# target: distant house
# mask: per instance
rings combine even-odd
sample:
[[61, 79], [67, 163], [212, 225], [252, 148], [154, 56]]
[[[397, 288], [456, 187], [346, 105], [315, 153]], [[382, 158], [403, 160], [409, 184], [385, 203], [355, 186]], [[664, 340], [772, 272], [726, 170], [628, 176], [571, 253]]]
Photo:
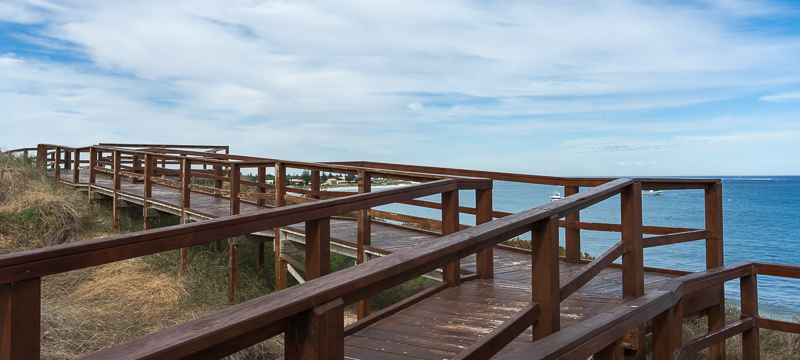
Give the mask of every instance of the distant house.
[[327, 185], [337, 185], [339, 182], [339, 180], [335, 178], [330, 178], [325, 181], [326, 186]]
[[266, 185], [267, 184], [274, 185], [274, 180], [265, 180]]
[[302, 179], [290, 179], [290, 181], [292, 184], [293, 185], [297, 185], [301, 186], [304, 185], [304, 180]]

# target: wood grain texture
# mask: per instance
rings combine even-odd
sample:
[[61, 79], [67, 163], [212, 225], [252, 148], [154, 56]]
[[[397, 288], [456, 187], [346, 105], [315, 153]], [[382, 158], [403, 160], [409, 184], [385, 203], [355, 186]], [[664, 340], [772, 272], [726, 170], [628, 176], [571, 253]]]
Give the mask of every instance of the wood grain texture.
[[532, 265], [532, 301], [539, 304], [542, 314], [533, 327], [533, 337], [534, 341], [541, 339], [560, 330], [560, 293], [558, 263], [558, 216], [552, 216], [549, 218], [540, 220], [531, 235], [532, 255], [531, 259]]
[[[706, 239], [706, 269], [723, 266], [724, 262], [723, 232], [722, 229], [723, 220], [722, 205], [722, 185], [720, 180], [706, 185], [705, 190], [705, 224], [707, 230], [714, 231], [717, 236]], [[719, 304], [709, 309], [707, 318], [709, 331], [714, 331], [722, 329], [725, 325], [725, 319], [724, 288], [721, 284], [718, 288], [720, 301]], [[724, 342], [713, 345], [709, 350], [709, 360], [726, 360], [725, 346]]]
[[0, 360], [36, 360], [40, 358], [41, 278], [34, 278], [7, 284], [0, 285]]

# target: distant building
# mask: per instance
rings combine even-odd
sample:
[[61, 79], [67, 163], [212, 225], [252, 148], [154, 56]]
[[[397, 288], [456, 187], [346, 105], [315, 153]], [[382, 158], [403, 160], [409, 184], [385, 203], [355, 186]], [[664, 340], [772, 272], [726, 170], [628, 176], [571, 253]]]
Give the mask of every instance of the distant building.
[[337, 185], [339, 182], [339, 180], [335, 178], [330, 178], [325, 181], [326, 186], [327, 185]]

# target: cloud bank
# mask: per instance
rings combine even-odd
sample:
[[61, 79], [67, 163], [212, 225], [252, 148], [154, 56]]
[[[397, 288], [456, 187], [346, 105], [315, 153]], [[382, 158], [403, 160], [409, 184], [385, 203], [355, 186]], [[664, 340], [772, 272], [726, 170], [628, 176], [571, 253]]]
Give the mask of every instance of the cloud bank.
[[[4, 44], [0, 51], [1, 145], [10, 148], [50, 142], [78, 145], [101, 142], [180, 142], [232, 144], [234, 152], [307, 160], [364, 159], [514, 170], [517, 164], [569, 174], [587, 169], [563, 167], [563, 163], [665, 163], [646, 154], [655, 147], [679, 157], [684, 150], [704, 151], [707, 142], [670, 146], [652, 144], [676, 144], [687, 128], [696, 128], [702, 138], [743, 130], [739, 127], [721, 127], [717, 118], [738, 115], [727, 111], [697, 111], [677, 116], [662, 114], [663, 109], [692, 108], [774, 92], [800, 84], [800, 31], [783, 20], [798, 16], [796, 3], [715, 0], [678, 2], [618, 0], [540, 2], [412, 1], [365, 2], [285, 1], [8, 1], [0, 5], [0, 19]], [[796, 131], [789, 121], [762, 120], [756, 132]], [[592, 145], [601, 155], [586, 157], [586, 146], [568, 143], [603, 137]], [[797, 92], [759, 97], [766, 102], [797, 100]], [[669, 171], [688, 170], [676, 164]], [[502, 153], [507, 160], [491, 160]], [[769, 119], [790, 116], [782, 112]]]

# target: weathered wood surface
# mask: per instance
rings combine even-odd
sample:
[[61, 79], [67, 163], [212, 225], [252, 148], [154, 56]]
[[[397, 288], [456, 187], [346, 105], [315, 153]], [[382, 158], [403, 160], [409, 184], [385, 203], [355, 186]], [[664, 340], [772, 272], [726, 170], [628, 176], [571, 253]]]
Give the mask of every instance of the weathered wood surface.
[[[353, 359], [382, 359], [386, 358], [403, 359], [444, 359], [453, 357], [515, 315], [530, 303], [530, 286], [501, 281], [496, 279], [482, 279], [464, 283], [457, 287], [444, 289], [436, 294], [393, 315], [345, 339], [345, 357]], [[531, 329], [526, 329], [520, 337], [528, 340], [517, 339], [498, 353], [503, 354], [530, 343], [532, 338]]]
[[[510, 318], [531, 302], [530, 287], [532, 278], [531, 255], [523, 251], [511, 251], [498, 248], [493, 251], [494, 265], [494, 278], [468, 282], [456, 288], [449, 288], [402, 311], [366, 328], [347, 338], [345, 342], [345, 355], [350, 358], [445, 358], [454, 356], [500, 325], [503, 319]], [[622, 302], [622, 271], [618, 268], [607, 268], [561, 303], [560, 328], [565, 328], [615, 307]], [[436, 241], [439, 236], [433, 233], [372, 221], [370, 228], [371, 246], [393, 252]], [[193, 191], [189, 192], [191, 208], [186, 211], [208, 218], [230, 216], [231, 201], [224, 197]], [[330, 236], [356, 243], [358, 238], [358, 222], [354, 219], [332, 219], [330, 223]], [[153, 183], [151, 200], [164, 205], [172, 205], [180, 215], [181, 189]], [[144, 184], [124, 181], [119, 186], [120, 192], [134, 200], [144, 194]], [[647, 273], [645, 277], [645, 292], [655, 289], [675, 275]], [[504, 354], [532, 341], [532, 333], [530, 328], [497, 354]], [[559, 275], [561, 282], [578, 271], [585, 265], [559, 262]], [[238, 204], [240, 214], [267, 209], [250, 202], [242, 201]], [[114, 185], [110, 176], [98, 172], [95, 185], [110, 189]], [[461, 260], [461, 269], [476, 272], [475, 254]], [[89, 170], [81, 170], [80, 182], [88, 182]], [[61, 174], [60, 178], [68, 183], [72, 181], [72, 174]], [[291, 226], [296, 230], [305, 231], [305, 224], [301, 223]]]

